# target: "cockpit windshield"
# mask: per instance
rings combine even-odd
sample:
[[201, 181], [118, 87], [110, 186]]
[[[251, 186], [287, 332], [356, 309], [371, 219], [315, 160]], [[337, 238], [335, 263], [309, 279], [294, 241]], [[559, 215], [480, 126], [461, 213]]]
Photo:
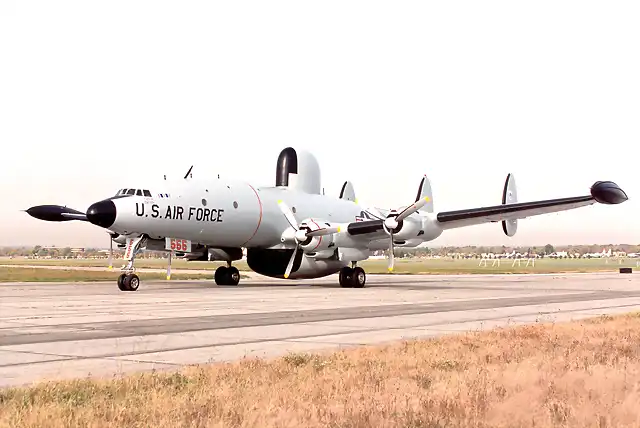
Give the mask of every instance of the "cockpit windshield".
[[115, 196], [132, 195], [151, 197], [151, 193], [149, 190], [145, 189], [137, 189], [125, 188], [117, 191]]

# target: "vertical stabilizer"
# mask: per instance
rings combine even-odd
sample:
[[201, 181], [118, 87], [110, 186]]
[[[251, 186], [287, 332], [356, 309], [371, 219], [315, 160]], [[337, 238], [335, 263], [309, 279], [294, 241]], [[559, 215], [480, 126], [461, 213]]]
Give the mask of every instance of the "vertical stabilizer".
[[[517, 203], [517, 192], [515, 180], [513, 174], [508, 174], [505, 183], [503, 191], [502, 200], [502, 205]], [[502, 227], [505, 234], [510, 237], [514, 236], [516, 234], [518, 222], [516, 218], [512, 220], [502, 220]]]
[[356, 198], [355, 191], [353, 185], [350, 181], [345, 181], [341, 189], [340, 193], [339, 198], [342, 199], [354, 202], [356, 202]]
[[424, 175], [420, 183], [415, 201], [416, 202], [426, 197], [429, 198], [427, 202], [421, 210], [430, 213], [434, 213], [434, 207], [432, 191], [431, 185], [430, 181], [426, 175]]

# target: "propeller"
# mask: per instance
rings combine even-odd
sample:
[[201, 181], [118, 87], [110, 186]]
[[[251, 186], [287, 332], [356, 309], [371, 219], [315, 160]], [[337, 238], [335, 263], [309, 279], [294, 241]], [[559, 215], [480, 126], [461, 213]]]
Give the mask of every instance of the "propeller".
[[394, 266], [394, 250], [393, 233], [400, 227], [403, 220], [407, 217], [416, 212], [425, 205], [429, 201], [429, 197], [425, 196], [403, 210], [399, 214], [395, 214], [395, 210], [392, 210], [388, 216], [383, 222], [384, 228], [390, 237], [389, 246], [388, 267], [388, 271], [392, 273]]
[[307, 245], [313, 237], [329, 235], [335, 233], [339, 233], [341, 229], [339, 226], [333, 227], [326, 227], [312, 231], [307, 225], [298, 226], [298, 223], [292, 211], [284, 201], [279, 200], [278, 205], [283, 214], [292, 228], [295, 232], [294, 236], [296, 243], [295, 248], [287, 266], [284, 276], [284, 278], [288, 278], [291, 272], [296, 255], [300, 245]]

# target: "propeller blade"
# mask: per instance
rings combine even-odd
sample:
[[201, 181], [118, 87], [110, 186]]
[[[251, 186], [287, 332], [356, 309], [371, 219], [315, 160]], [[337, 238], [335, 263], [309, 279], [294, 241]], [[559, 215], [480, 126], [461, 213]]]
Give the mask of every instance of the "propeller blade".
[[415, 203], [410, 206], [406, 208], [395, 218], [397, 222], [399, 222], [410, 215], [416, 212], [421, 208], [429, 201], [429, 197], [425, 197], [415, 202]]
[[341, 229], [338, 225], [337, 227], [329, 227], [312, 231], [308, 232], [307, 232], [306, 236], [308, 237], [312, 237], [329, 235], [335, 233], [339, 233]]
[[285, 272], [284, 275], [284, 279], [288, 278], [292, 270], [293, 265], [299, 246], [297, 243], [296, 246], [290, 259]]
[[394, 267], [394, 248], [393, 239], [393, 235], [391, 232], [390, 237], [389, 255], [388, 258], [388, 272], [392, 272]]
[[278, 205], [288, 222], [293, 229], [297, 231], [298, 229], [297, 224], [298, 224], [293, 213], [285, 202], [279, 199], [278, 204]]

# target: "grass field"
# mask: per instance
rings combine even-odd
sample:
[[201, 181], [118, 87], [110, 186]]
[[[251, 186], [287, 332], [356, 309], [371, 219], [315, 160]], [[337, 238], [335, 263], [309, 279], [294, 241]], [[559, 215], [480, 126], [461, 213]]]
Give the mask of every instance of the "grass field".
[[640, 395], [640, 314], [631, 314], [552, 325], [542, 324], [449, 336], [436, 339], [350, 349], [334, 353], [294, 354], [273, 360], [248, 359], [240, 362], [186, 368], [176, 372], [142, 374], [107, 380], [80, 380], [39, 384], [31, 388], [0, 390], [0, 427], [82, 426], [87, 427], [249, 427], [468, 427], [617, 427], [638, 426], [638, 405]]
[[[512, 266], [513, 260], [500, 260], [500, 266], [492, 266], [492, 261], [487, 261], [487, 267], [480, 267], [478, 259], [448, 259], [396, 259], [394, 273], [419, 274], [485, 274], [508, 273], [547, 273], [580, 272], [614, 271], [623, 266], [636, 267], [637, 259], [625, 259], [620, 264], [618, 260], [594, 259], [539, 259], [535, 261], [535, 267], [525, 267], [526, 260], [522, 261], [520, 266]], [[0, 258], [0, 264], [10, 265], [47, 265], [101, 267], [107, 267], [109, 262], [105, 259], [91, 260], [81, 260], [73, 259], [65, 260], [45, 259], [33, 260], [21, 258]], [[171, 263], [173, 268], [186, 269], [200, 269], [215, 270], [223, 262], [188, 262], [184, 260], [175, 260]], [[387, 273], [387, 260], [371, 259], [359, 264], [369, 273]], [[167, 260], [157, 259], [137, 259], [136, 268], [166, 268]], [[245, 271], [249, 270], [245, 261], [233, 262], [239, 270]], [[114, 260], [113, 266], [118, 268], [123, 265], [123, 260]]]
[[[20, 267], [0, 267], [0, 282], [63, 282], [96, 281], [116, 281], [120, 270], [106, 271], [98, 271], [55, 269]], [[171, 280], [204, 279], [213, 280], [213, 276], [209, 275], [193, 273], [172, 273]], [[143, 280], [165, 280], [167, 274], [152, 272], [135, 272]]]

